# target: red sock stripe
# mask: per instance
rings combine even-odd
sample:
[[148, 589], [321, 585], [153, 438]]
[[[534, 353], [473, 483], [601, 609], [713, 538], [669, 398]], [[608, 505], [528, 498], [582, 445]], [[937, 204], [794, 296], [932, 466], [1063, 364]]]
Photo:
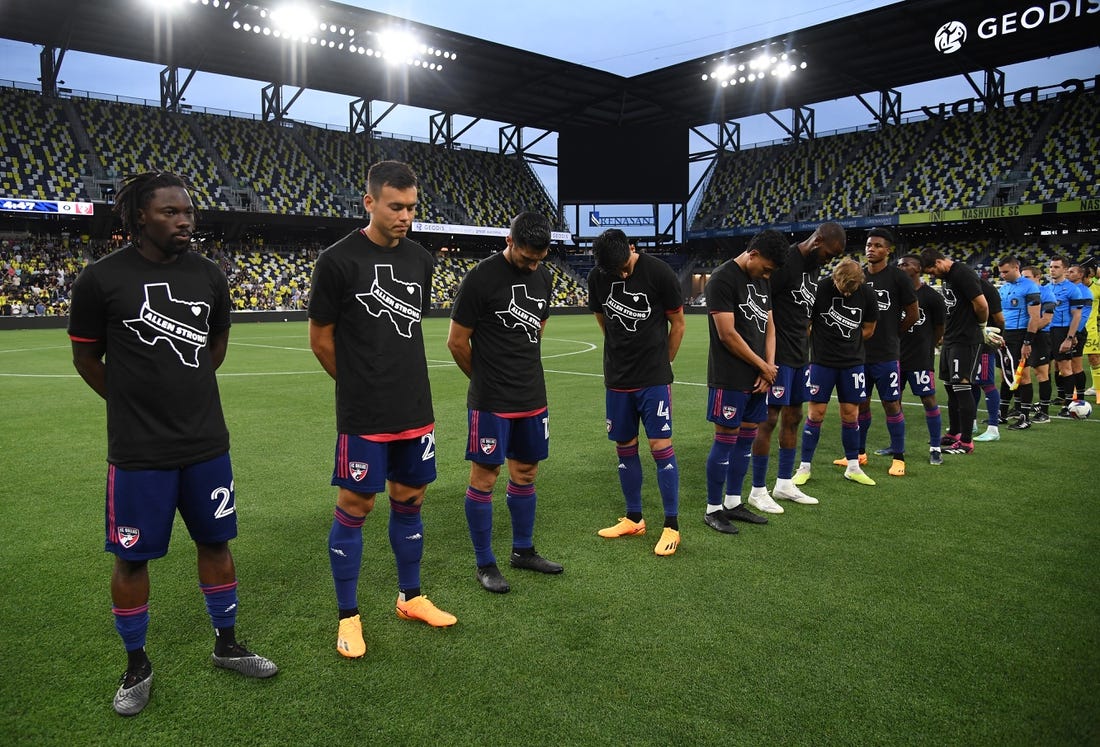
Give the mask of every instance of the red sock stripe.
[[334, 511], [334, 516], [337, 522], [344, 526], [354, 528], [358, 528], [362, 527], [365, 521], [366, 516], [358, 517], [352, 516], [338, 507], [336, 507]]
[[397, 513], [404, 514], [416, 514], [421, 512], [421, 505], [413, 505], [400, 502], [390, 497], [389, 500], [391, 510]]
[[899, 423], [904, 422], [904, 413], [900, 412], [898, 414], [892, 415], [887, 416], [887, 423]]
[[735, 444], [737, 439], [737, 433], [715, 433], [714, 439], [716, 442], [726, 444]]
[[138, 607], [132, 608], [124, 608], [112, 607], [112, 614], [119, 617], [128, 617], [140, 615], [146, 613], [148, 610], [148, 604], [145, 604]]
[[620, 457], [627, 457], [636, 456], [638, 453], [638, 444], [633, 444], [635, 445], [622, 447], [620, 446], [616, 446], [617, 455]]
[[480, 491], [472, 487], [468, 487], [466, 493], [467, 498], [473, 501], [481, 503], [490, 503], [492, 500], [492, 493], [488, 492]]
[[674, 456], [674, 447], [670, 446], [665, 449], [654, 451], [652, 455], [655, 460], [663, 460], [671, 458]]
[[225, 584], [208, 585], [199, 583], [202, 593], [207, 594], [212, 594], [235, 589], [239, 583], [235, 580]]
[[536, 491], [535, 486], [533, 483], [529, 485], [520, 485], [508, 480], [507, 493], [520, 497], [525, 497], [534, 495]]

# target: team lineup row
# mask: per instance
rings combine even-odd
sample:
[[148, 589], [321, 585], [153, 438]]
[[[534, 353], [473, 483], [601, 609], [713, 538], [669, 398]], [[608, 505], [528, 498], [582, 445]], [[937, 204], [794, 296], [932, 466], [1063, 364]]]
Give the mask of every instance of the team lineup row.
[[[846, 479], [873, 486], [862, 467], [872, 385], [886, 408], [893, 476], [905, 475], [905, 425], [899, 401], [906, 379], [925, 404], [932, 464], [941, 463], [940, 422], [931, 372], [935, 346], [943, 336], [940, 375], [948, 392], [952, 454], [973, 451], [974, 396], [984, 344], [1001, 340], [974, 270], [933, 250], [888, 262], [896, 240], [887, 228], [868, 232], [865, 268], [848, 259], [819, 281], [824, 266], [843, 252], [846, 238], [840, 225], [828, 222], [794, 246], [777, 230], [764, 231], [713, 273], [708, 284], [708, 420], [714, 423], [714, 440], [706, 463], [707, 501], [704, 522], [719, 533], [736, 534], [735, 522], [766, 523], [761, 512], [783, 512], [776, 500], [816, 504], [801, 488], [809, 479], [822, 422], [834, 388], [840, 403]], [[145, 648], [149, 617], [149, 561], [166, 554], [175, 513], [179, 511], [197, 548], [199, 581], [215, 634], [213, 664], [253, 677], [273, 677], [279, 668], [236, 641], [237, 579], [229, 542], [237, 533], [229, 442], [215, 374], [227, 351], [230, 306], [227, 280], [216, 264], [191, 251], [196, 213], [186, 181], [174, 173], [152, 172], [129, 178], [115, 206], [132, 243], [84, 268], [73, 287], [69, 329], [75, 366], [88, 385], [107, 402], [108, 464], [105, 549], [115, 555], [111, 581], [112, 611], [128, 660], [112, 705], [121, 716], [138, 714], [150, 700], [153, 669]], [[365, 519], [383, 490], [389, 501], [388, 535], [398, 571], [397, 616], [443, 628], [458, 621], [421, 592], [420, 570], [424, 537], [421, 509], [427, 486], [436, 478], [434, 417], [421, 322], [429, 307], [434, 259], [408, 236], [417, 204], [418, 180], [406, 163], [383, 160], [370, 168], [363, 202], [370, 222], [321, 252], [314, 265], [309, 310], [310, 348], [335, 384], [337, 438], [331, 484], [338, 488], [328, 544], [338, 612], [337, 652], [352, 659], [366, 655], [357, 597]], [[490, 593], [510, 591], [491, 546], [494, 488], [506, 463], [506, 501], [513, 531], [509, 567], [554, 575], [564, 567], [535, 551], [536, 475], [548, 452], [549, 426], [540, 346], [553, 286], [544, 261], [551, 239], [546, 216], [525, 212], [513, 218], [504, 250], [482, 261], [463, 278], [452, 308], [447, 347], [469, 381], [467, 459], [471, 464], [464, 505], [479, 584]], [[656, 468], [664, 518], [656, 555], [674, 555], [679, 545], [679, 471], [671, 437], [671, 370], [685, 330], [680, 284], [667, 264], [636, 251], [622, 232], [612, 228], [596, 238], [588, 304], [603, 333], [607, 431], [616, 448], [626, 516], [598, 533], [608, 538], [645, 534], [639, 438], [643, 427]], [[779, 427], [778, 479], [770, 493], [765, 486], [772, 432]], [[923, 270], [945, 281], [943, 296], [919, 281]], [[795, 453], [805, 405], [801, 463], [795, 469]], [[742, 484], [752, 464], [752, 490], [742, 503]], [[1001, 324], [1010, 343], [1014, 328]]]

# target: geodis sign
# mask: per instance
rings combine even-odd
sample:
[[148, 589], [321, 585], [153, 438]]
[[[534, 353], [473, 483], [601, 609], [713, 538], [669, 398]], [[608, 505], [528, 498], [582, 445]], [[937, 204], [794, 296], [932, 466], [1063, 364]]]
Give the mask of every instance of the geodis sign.
[[942, 24], [935, 33], [933, 41], [936, 50], [944, 54], [951, 54], [962, 49], [969, 39], [988, 40], [1017, 33], [1024, 33], [1083, 16], [1100, 12], [1100, 0], [1054, 0], [1047, 3], [1035, 5], [982, 19], [972, 31], [963, 21], [953, 20]]

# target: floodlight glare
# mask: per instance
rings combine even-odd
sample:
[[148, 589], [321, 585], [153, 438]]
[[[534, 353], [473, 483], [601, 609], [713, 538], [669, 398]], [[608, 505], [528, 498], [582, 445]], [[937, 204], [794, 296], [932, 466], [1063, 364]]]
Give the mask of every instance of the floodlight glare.
[[400, 60], [411, 57], [419, 46], [418, 42], [408, 33], [400, 30], [387, 30], [379, 34], [379, 40], [384, 56], [389, 59]]
[[304, 5], [286, 4], [270, 12], [270, 16], [275, 26], [284, 30], [312, 28], [319, 28], [318, 19]]

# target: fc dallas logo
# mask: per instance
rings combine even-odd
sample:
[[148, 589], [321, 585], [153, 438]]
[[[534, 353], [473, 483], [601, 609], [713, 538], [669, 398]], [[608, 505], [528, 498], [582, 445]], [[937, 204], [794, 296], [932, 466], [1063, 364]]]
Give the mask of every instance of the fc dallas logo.
[[495, 450], [497, 446], [497, 438], [481, 438], [479, 444], [482, 452], [487, 455], [492, 454]]
[[137, 527], [121, 526], [117, 528], [118, 542], [122, 547], [128, 549], [134, 546], [140, 538], [140, 531]]
[[348, 467], [352, 479], [358, 482], [365, 478], [369, 469], [368, 463], [358, 462], [349, 462]]

